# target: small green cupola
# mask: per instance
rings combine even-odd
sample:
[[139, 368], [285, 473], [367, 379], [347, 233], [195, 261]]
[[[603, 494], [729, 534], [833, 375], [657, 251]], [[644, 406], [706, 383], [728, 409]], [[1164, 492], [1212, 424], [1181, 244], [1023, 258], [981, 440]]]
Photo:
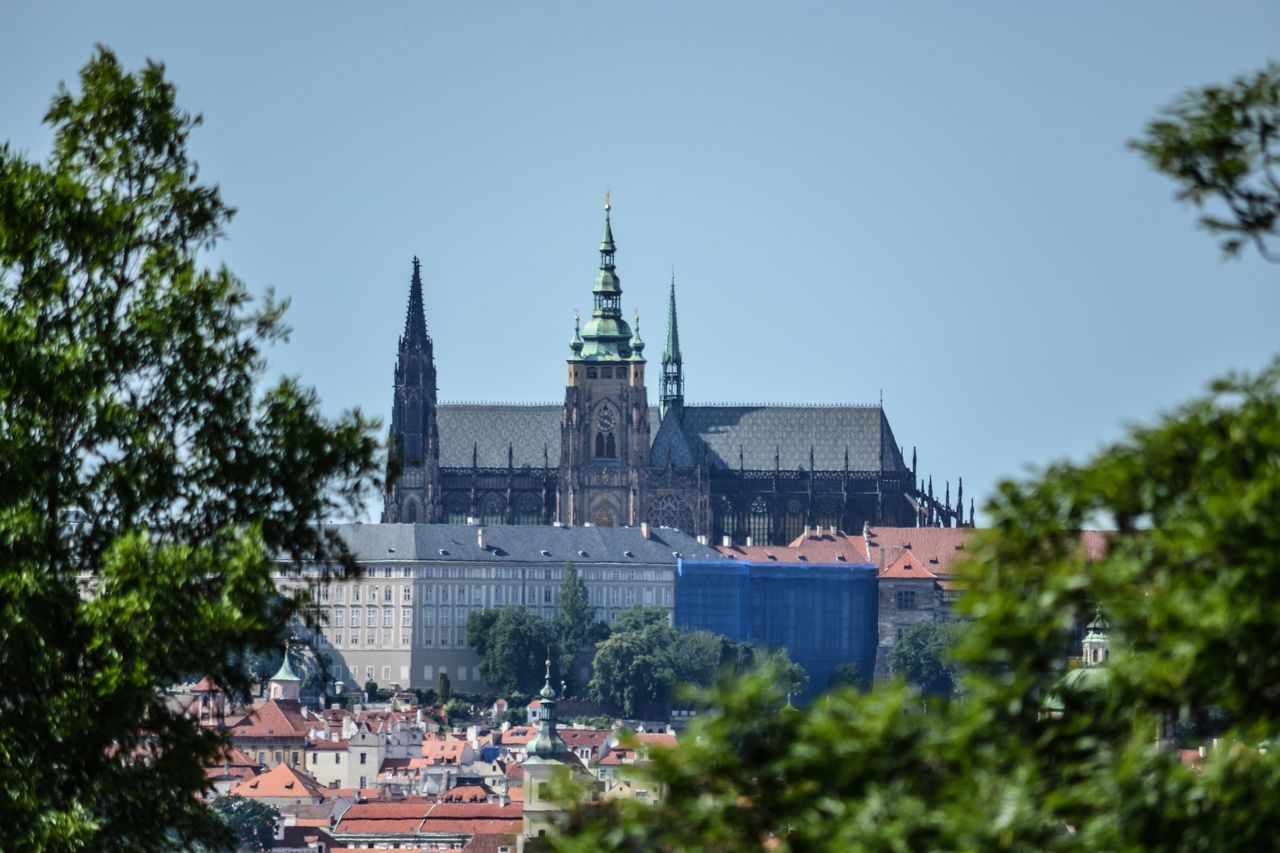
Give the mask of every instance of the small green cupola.
[[584, 342], [581, 336], [580, 329], [580, 317], [576, 309], [574, 313], [575, 325], [573, 338], [571, 339], [570, 346], [575, 358], [580, 356], [584, 346]]
[[[630, 360], [633, 354], [631, 346], [632, 331], [622, 316], [620, 305], [622, 291], [615, 264], [616, 247], [611, 228], [611, 204], [606, 193], [605, 206], [606, 219], [600, 250], [600, 267], [593, 290], [593, 308], [591, 317], [581, 330], [582, 349], [574, 348], [573, 360], [604, 362]], [[579, 334], [575, 331], [575, 343]]]
[[1086, 627], [1086, 633], [1082, 641], [1082, 656], [1086, 666], [1091, 667], [1102, 665], [1109, 657], [1109, 623], [1103, 614], [1100, 608], [1096, 608], [1094, 617]]
[[292, 668], [289, 656], [289, 643], [286, 643], [285, 652], [281, 666], [275, 675], [270, 679], [268, 692], [269, 698], [277, 700], [298, 700], [301, 681]]
[[640, 331], [640, 318], [637, 310], [634, 317], [634, 331], [630, 341], [630, 347], [632, 352], [631, 359], [635, 361], [644, 361], [643, 354], [645, 344], [641, 338]]
[[564, 761], [569, 752], [567, 745], [557, 731], [555, 717], [555, 710], [557, 695], [551, 684], [551, 662], [548, 658], [546, 662], [546, 673], [544, 686], [539, 693], [541, 708], [539, 716], [539, 731], [527, 749], [529, 757], [549, 761]]

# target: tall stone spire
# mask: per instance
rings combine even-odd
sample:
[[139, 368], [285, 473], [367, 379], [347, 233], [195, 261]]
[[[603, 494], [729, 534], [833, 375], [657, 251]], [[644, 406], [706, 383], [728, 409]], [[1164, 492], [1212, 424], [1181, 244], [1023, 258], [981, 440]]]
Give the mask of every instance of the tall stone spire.
[[394, 378], [394, 395], [389, 441], [388, 487], [384, 497], [383, 523], [428, 523], [438, 520], [440, 500], [438, 431], [436, 421], [436, 378], [432, 342], [426, 328], [420, 260], [414, 256], [404, 330], [399, 340], [399, 352]]
[[663, 368], [660, 401], [660, 416], [664, 418], [668, 409], [675, 409], [678, 415], [682, 408], [684, 386], [682, 356], [680, 352], [675, 287], [675, 274], [673, 269], [670, 287], [666, 346], [662, 361]]
[[405, 326], [401, 342], [401, 349], [420, 350], [431, 345], [426, 328], [420, 262], [416, 255], [412, 262], [412, 274], [409, 300], [406, 312]]

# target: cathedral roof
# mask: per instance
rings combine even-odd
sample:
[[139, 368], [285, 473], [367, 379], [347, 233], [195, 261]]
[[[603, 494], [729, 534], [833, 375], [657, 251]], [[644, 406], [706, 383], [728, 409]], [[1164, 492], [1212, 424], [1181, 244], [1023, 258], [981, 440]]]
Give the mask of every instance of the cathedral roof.
[[682, 424], [697, 456], [704, 447], [711, 468], [724, 469], [770, 470], [777, 465], [784, 469], [810, 468], [810, 450], [813, 454], [812, 466], [817, 470], [839, 471], [844, 469], [846, 451], [849, 471], [907, 471], [882, 408], [874, 406], [723, 405], [685, 405]]
[[[875, 406], [734, 405], [685, 405], [681, 421], [683, 436], [665, 435], [656, 407], [649, 410], [652, 443], [651, 464], [663, 468], [670, 449], [674, 466], [688, 467], [701, 459], [704, 448], [711, 468], [734, 471], [740, 464], [748, 470], [770, 470], [777, 466], [789, 470], [810, 468], [810, 449], [816, 470], [843, 471], [847, 450], [849, 471], [908, 471], [882, 408]], [[506, 467], [510, 445], [514, 467], [557, 467], [560, 462], [560, 432], [563, 407], [558, 404], [445, 404], [438, 407], [437, 420], [440, 439], [440, 466], [447, 468], [470, 468], [474, 456], [480, 467]]]

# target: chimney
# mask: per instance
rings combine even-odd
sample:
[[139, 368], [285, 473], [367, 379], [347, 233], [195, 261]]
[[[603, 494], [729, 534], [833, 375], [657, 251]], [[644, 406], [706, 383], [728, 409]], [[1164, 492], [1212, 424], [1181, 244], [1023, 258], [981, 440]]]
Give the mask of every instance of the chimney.
[[703, 534], [704, 535], [698, 535], [696, 538], [699, 544], [706, 546], [709, 540], [707, 535]]
[[724, 535], [722, 538], [722, 547], [728, 548], [732, 547], [733, 543], [732, 537], [728, 535]]
[[649, 525], [648, 522], [641, 522], [640, 527], [641, 534], [644, 539], [649, 539], [650, 537]]
[[483, 527], [477, 527], [477, 544], [479, 549], [484, 550], [486, 549], [485, 531]]
[[750, 535], [746, 537], [745, 546], [748, 547], [753, 547], [753, 539]]

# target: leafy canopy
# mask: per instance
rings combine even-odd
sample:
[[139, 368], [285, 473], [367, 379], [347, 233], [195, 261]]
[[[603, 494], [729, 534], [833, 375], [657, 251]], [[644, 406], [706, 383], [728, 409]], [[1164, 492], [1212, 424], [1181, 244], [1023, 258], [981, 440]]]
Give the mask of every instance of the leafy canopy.
[[[771, 837], [778, 849], [890, 849], [1183, 850], [1266, 849], [1280, 829], [1280, 813], [1263, 805], [1280, 801], [1280, 758], [1271, 746], [1279, 729], [1280, 601], [1274, 593], [1280, 568], [1280, 372], [1279, 360], [1257, 377], [1231, 375], [1194, 401], [1080, 465], [1055, 465], [1028, 482], [1003, 484], [987, 509], [994, 528], [978, 535], [963, 573], [968, 592], [958, 605], [970, 619], [954, 649], [964, 673], [958, 697], [926, 699], [926, 714], [900, 680], [864, 693], [840, 689], [786, 718], [773, 713], [780, 700], [779, 678], [758, 673], [717, 685], [702, 698], [711, 711], [693, 722], [676, 753], [656, 755], [646, 777], [666, 792], [662, 804], [596, 803], [579, 810], [554, 846], [561, 850], [755, 849]], [[1111, 654], [1099, 689], [1069, 689], [1064, 667], [1076, 626], [1100, 605], [1110, 623]], [[1205, 719], [1224, 730], [1224, 745], [1210, 751], [1203, 767], [1192, 771], [1156, 739], [1180, 722]], [[1112, 529], [1102, 553], [1084, 547], [1079, 530], [1103, 520]], [[1061, 712], [1049, 713], [1046, 699], [1060, 699]]]
[[1261, 255], [1271, 261], [1280, 261], [1280, 254], [1270, 246], [1280, 227], [1280, 64], [1273, 64], [1224, 86], [1212, 86], [1186, 93], [1147, 126], [1145, 137], [1129, 143], [1159, 171], [1174, 179], [1180, 186], [1177, 197], [1207, 211], [1200, 218], [1201, 226], [1219, 237], [1225, 255], [1238, 257], [1245, 245], [1252, 243]]
[[213, 244], [232, 215], [216, 188], [201, 183], [185, 147], [199, 120], [181, 110], [159, 64], [128, 74], [109, 51], [101, 48], [81, 72], [78, 93], [60, 89], [45, 118], [54, 130], [53, 152], [43, 165], [3, 145], [0, 152], [0, 614], [0, 823], [14, 848], [170, 849], [226, 839], [225, 827], [194, 795], [206, 786], [202, 766], [216, 755], [217, 739], [167, 708], [159, 691], [190, 673], [208, 674], [230, 690], [248, 691], [240, 653], [273, 647], [299, 605], [274, 595], [271, 570], [276, 558], [357, 569], [348, 552], [315, 522], [355, 505], [370, 479], [377, 447], [368, 422], [356, 412], [332, 423], [320, 415], [314, 393], [289, 379], [267, 387], [262, 347], [285, 337], [281, 304], [253, 305], [244, 285], [226, 269], [202, 270], [196, 255]]

